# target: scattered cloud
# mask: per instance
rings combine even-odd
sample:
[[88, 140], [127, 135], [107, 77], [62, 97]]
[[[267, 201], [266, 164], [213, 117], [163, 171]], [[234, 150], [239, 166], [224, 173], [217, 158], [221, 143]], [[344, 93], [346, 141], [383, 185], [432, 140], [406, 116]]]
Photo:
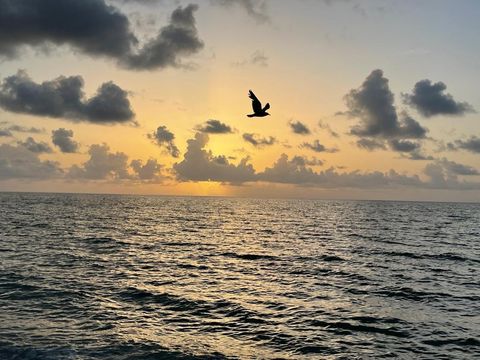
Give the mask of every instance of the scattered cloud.
[[44, 2], [25, 0], [0, 0], [0, 34], [6, 34], [0, 37], [0, 55], [7, 58], [16, 58], [24, 47], [42, 48], [51, 45], [68, 45], [74, 50], [91, 56], [114, 59], [123, 67], [136, 70], [149, 70], [181, 66], [181, 58], [197, 53], [205, 46], [198, 36], [194, 14], [198, 7], [192, 4], [175, 9], [171, 15], [169, 23], [158, 30], [156, 36], [142, 44], [131, 30], [132, 26], [127, 16], [114, 6], [106, 4], [104, 0], [69, 0]]
[[[23, 133], [40, 134], [45, 132], [45, 130], [40, 128], [32, 127], [26, 127], [12, 124], [2, 129], [0, 129], [0, 131], [13, 132]], [[6, 125], [9, 122], [5, 122]]]
[[290, 120], [289, 125], [292, 131], [296, 134], [303, 135], [307, 135], [311, 134], [311, 131], [306, 125], [299, 121], [291, 121]]
[[415, 149], [407, 154], [406, 157], [404, 154], [403, 156], [407, 158], [407, 159], [419, 161], [430, 160], [435, 160], [435, 158], [429, 155], [425, 155], [420, 149]]
[[480, 153], [480, 137], [474, 136], [472, 136], [468, 139], [464, 139], [456, 140], [454, 144], [450, 143], [447, 146], [449, 150], [456, 150], [460, 149], [469, 151], [473, 153]]
[[166, 126], [159, 126], [156, 131], [151, 134], [148, 134], [147, 137], [152, 140], [159, 146], [167, 150], [169, 154], [173, 157], [178, 158], [180, 154], [179, 150], [175, 144], [174, 139], [175, 141], [175, 135], [168, 130]]
[[225, 7], [238, 7], [246, 11], [248, 15], [255, 19], [258, 23], [265, 23], [270, 21], [269, 14], [268, 16], [266, 1], [264, 0], [210, 0], [212, 4]]
[[321, 166], [325, 163], [322, 160], [315, 158], [308, 159], [307, 157], [297, 155], [293, 157], [291, 161], [299, 166]]
[[233, 133], [233, 129], [228, 125], [218, 120], [208, 120], [202, 125], [196, 126], [196, 130], [203, 133], [212, 134], [228, 134]]
[[0, 129], [0, 137], [12, 137], [13, 135], [11, 131], [7, 129]]
[[83, 179], [98, 180], [109, 179], [116, 180], [129, 179], [130, 177], [128, 170], [128, 156], [122, 152], [111, 153], [107, 144], [95, 144], [90, 146], [88, 153], [90, 156], [89, 160], [80, 166], [76, 165], [73, 165], [68, 172], [68, 177], [76, 179]]
[[465, 102], [457, 102], [451, 94], [445, 93], [446, 85], [442, 82], [432, 83], [430, 80], [426, 79], [420, 81], [415, 84], [412, 94], [402, 94], [404, 102], [414, 108], [421, 114], [426, 117], [431, 117], [437, 115], [449, 115], [460, 116], [470, 112], [474, 112], [473, 106]]
[[52, 143], [58, 147], [62, 153], [76, 153], [80, 145], [72, 139], [74, 134], [72, 130], [68, 130], [64, 128], [60, 128], [52, 131]]
[[339, 151], [337, 150], [339, 149], [330, 148], [332, 149], [327, 148], [322, 144], [321, 144], [319, 140], [315, 140], [311, 143], [307, 142], [302, 143], [300, 147], [302, 148], [306, 148], [318, 153], [323, 152], [329, 152], [331, 153]]
[[256, 147], [260, 148], [273, 145], [277, 142], [276, 138], [271, 136], [267, 137], [261, 137], [260, 135], [252, 133], [245, 133], [241, 136], [245, 141], [251, 144]]
[[30, 151], [34, 153], [40, 154], [43, 153], [51, 153], [52, 149], [48, 143], [42, 142], [38, 142], [31, 137], [29, 137], [24, 141], [19, 141], [18, 144], [24, 147]]
[[386, 150], [387, 148], [384, 141], [383, 140], [379, 140], [366, 138], [362, 138], [356, 141], [357, 146], [364, 149], [369, 151], [373, 151], [378, 149], [382, 150]]
[[444, 158], [443, 158], [439, 160], [438, 159], [436, 163], [442, 165], [445, 170], [449, 173], [451, 174], [467, 176], [472, 175], [480, 175], [480, 171], [468, 165], [457, 163], [453, 161], [449, 161], [448, 159]]
[[340, 137], [338, 133], [332, 130], [332, 129], [329, 124], [323, 123], [323, 121], [319, 121], [318, 125], [320, 129], [327, 131], [330, 135], [331, 136], [335, 138], [339, 138]]
[[421, 146], [419, 143], [407, 140], [403, 140], [393, 139], [389, 141], [390, 146], [392, 150], [400, 152], [411, 152], [419, 149]]
[[320, 172], [316, 172], [304, 164], [298, 162], [295, 158], [290, 161], [286, 154], [282, 154], [272, 167], [268, 168], [262, 173], [258, 174], [258, 178], [263, 181], [281, 183], [300, 185], [317, 186], [328, 188], [334, 187], [365, 188], [409, 186], [418, 186], [423, 184], [418, 176], [411, 176], [399, 174], [393, 170], [386, 173], [378, 172], [370, 172], [362, 173], [358, 171], [339, 173], [332, 168]]
[[164, 178], [161, 173], [162, 165], [159, 164], [156, 159], [149, 159], [145, 164], [140, 160], [131, 160], [130, 166], [133, 170], [135, 172], [136, 176], [139, 180], [145, 181], [156, 182], [161, 182]]
[[378, 69], [372, 72], [358, 89], [352, 90], [344, 97], [349, 111], [342, 113], [348, 116], [360, 119], [360, 123], [352, 127], [350, 133], [360, 138], [356, 145], [368, 150], [382, 149], [386, 148], [385, 142], [387, 142], [391, 150], [403, 152], [410, 152], [420, 148], [421, 143], [411, 141], [412, 139], [419, 140], [425, 139], [428, 129], [424, 128], [414, 119], [405, 112], [398, 114], [394, 102], [394, 96], [389, 87], [388, 79], [383, 76], [383, 71]]
[[0, 144], [0, 180], [15, 179], [49, 179], [59, 177], [63, 174], [57, 162], [49, 161], [43, 161], [39, 159], [39, 154], [31, 151], [22, 145], [15, 146], [8, 144]]
[[184, 159], [179, 163], [174, 164], [173, 168], [177, 175], [178, 180], [183, 181], [213, 181], [238, 184], [255, 180], [255, 171], [252, 165], [248, 163], [249, 157], [241, 159], [237, 165], [230, 163], [225, 155], [214, 156], [211, 151], [205, 149], [210, 137], [205, 133], [198, 132], [193, 139], [188, 140], [187, 150], [184, 155]]
[[269, 59], [268, 58], [263, 51], [257, 50], [252, 54], [248, 60], [239, 61], [232, 64], [235, 66], [240, 67], [242, 67], [247, 65], [251, 65], [263, 67], [268, 67], [268, 63]]
[[73, 165], [66, 174], [67, 178], [78, 180], [96, 180], [119, 181], [129, 180], [133, 181], [160, 182], [163, 178], [161, 171], [162, 166], [158, 164], [156, 160], [150, 158], [145, 164], [140, 160], [134, 160], [129, 163], [129, 159], [128, 155], [122, 152], [111, 152], [109, 146], [105, 144], [95, 144], [90, 146], [88, 153], [90, 157], [86, 162], [81, 165]]
[[134, 115], [127, 96], [127, 92], [112, 82], [108, 82], [101, 85], [96, 94], [90, 98], [86, 99], [83, 92], [84, 82], [82, 76], [59, 77], [51, 81], [46, 81], [40, 84], [34, 82], [25, 71], [20, 71], [15, 75], [5, 78], [0, 86], [0, 107], [7, 111], [55, 118], [61, 118], [73, 121], [84, 121], [99, 124], [125, 123], [133, 121]]

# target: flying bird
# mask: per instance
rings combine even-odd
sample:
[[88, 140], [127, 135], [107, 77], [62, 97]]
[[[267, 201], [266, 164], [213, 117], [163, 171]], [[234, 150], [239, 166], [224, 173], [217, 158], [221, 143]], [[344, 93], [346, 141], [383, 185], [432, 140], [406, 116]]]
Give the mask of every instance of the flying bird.
[[266, 111], [270, 108], [270, 104], [268, 102], [262, 109], [262, 104], [251, 90], [249, 90], [249, 98], [252, 99], [252, 104], [253, 112], [255, 113], [247, 115], [249, 117], [264, 117], [268, 115], [271, 115]]

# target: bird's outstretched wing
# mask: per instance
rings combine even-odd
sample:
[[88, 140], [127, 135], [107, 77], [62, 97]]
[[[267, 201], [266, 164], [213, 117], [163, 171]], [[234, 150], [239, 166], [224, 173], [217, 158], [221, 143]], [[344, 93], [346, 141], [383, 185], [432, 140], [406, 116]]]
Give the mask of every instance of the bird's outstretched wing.
[[251, 100], [252, 98], [252, 107], [254, 112], [257, 113], [262, 111], [262, 108], [261, 103], [255, 95], [250, 89], [249, 91], [249, 96]]
[[269, 108], [270, 110], [270, 105], [268, 102], [262, 110], [264, 112], [266, 112]]

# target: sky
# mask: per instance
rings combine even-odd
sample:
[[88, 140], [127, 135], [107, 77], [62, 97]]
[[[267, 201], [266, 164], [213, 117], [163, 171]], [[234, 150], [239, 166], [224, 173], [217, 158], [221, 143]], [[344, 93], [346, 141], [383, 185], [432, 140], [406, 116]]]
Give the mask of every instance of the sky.
[[[207, 0], [197, 1], [157, 0], [0, 0], [0, 191], [30, 191], [332, 199], [376, 199], [480, 202], [480, 97], [477, 82], [480, 77], [480, 45], [478, 41], [480, 8], [479, 1], [409, 0], [400, 1], [312, 0]], [[268, 117], [248, 118], [252, 110], [248, 92], [251, 88], [262, 102], [271, 104]]]

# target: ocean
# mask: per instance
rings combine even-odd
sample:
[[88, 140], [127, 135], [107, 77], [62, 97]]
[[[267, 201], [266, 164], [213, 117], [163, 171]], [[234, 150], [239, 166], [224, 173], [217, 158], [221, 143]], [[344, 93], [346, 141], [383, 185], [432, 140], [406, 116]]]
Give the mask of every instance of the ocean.
[[368, 201], [271, 200], [216, 198], [54, 194], [0, 193], [0, 359], [383, 359], [480, 359], [480, 204]]

